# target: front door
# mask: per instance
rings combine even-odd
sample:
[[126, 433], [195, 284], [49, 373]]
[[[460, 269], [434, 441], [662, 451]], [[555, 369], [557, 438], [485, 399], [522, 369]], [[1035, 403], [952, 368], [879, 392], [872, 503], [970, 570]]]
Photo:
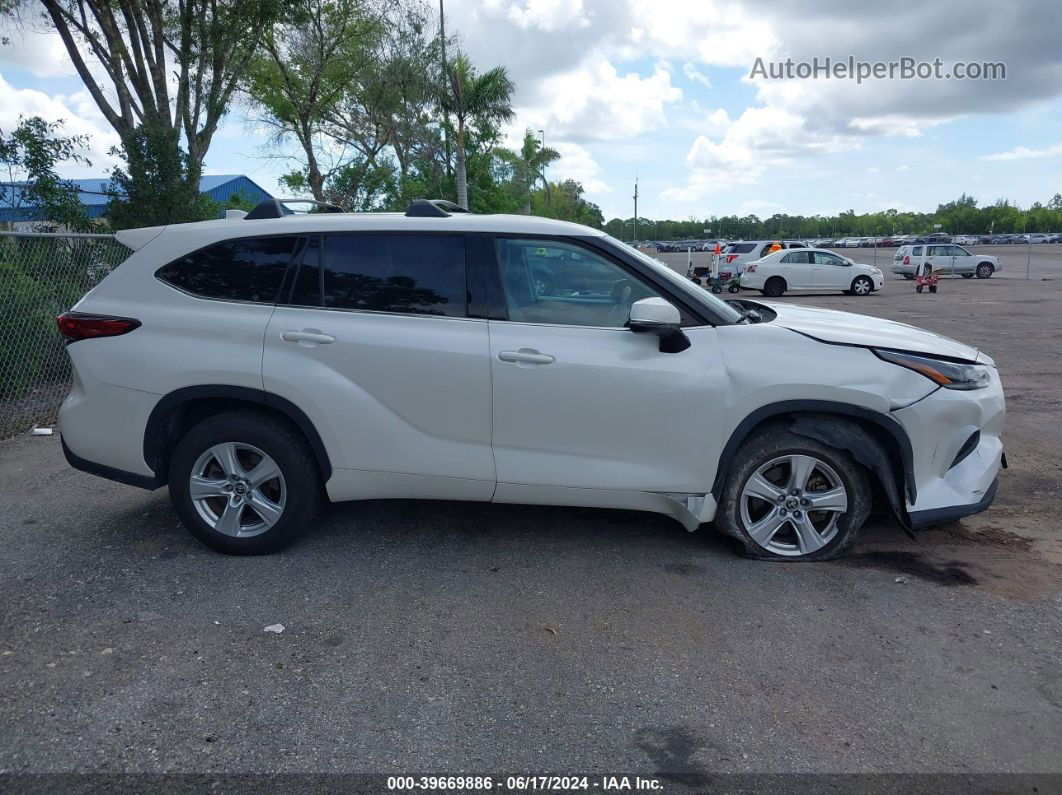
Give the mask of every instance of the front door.
[[[634, 333], [624, 327], [633, 301], [659, 294], [650, 285], [598, 252], [564, 241], [515, 239], [497, 239], [496, 244], [506, 320], [492, 320], [489, 325], [494, 404], [493, 448], [501, 494], [504, 484], [702, 494], [709, 491], [719, 451], [720, 421], [725, 375], [713, 327], [685, 328], [693, 346], [678, 354], [661, 353], [656, 336]], [[573, 254], [592, 262], [596, 273], [609, 275], [588, 290], [583, 279], [555, 282], [549, 295], [538, 292], [531, 266], [544, 256], [557, 258]]]
[[849, 289], [851, 282], [851, 273], [848, 261], [837, 255], [827, 252], [813, 252], [814, 288], [820, 290]]

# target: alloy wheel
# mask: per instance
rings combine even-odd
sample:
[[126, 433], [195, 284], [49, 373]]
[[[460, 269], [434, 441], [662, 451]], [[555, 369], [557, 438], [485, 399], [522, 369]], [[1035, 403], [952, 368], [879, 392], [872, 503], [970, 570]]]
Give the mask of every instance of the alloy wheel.
[[212, 446], [201, 455], [193, 466], [189, 481], [189, 492], [195, 509], [204, 522], [219, 533], [235, 537], [251, 537], [266, 532], [282, 517], [287, 500], [286, 484], [279, 467], [269, 455], [253, 445], [235, 442], [226, 442]]
[[834, 469], [815, 456], [792, 454], [775, 458], [760, 466], [746, 481], [740, 496], [740, 518], [749, 537], [762, 548], [780, 556], [797, 557], [811, 554], [823, 548], [835, 538], [839, 530], [837, 522], [848, 510], [848, 495], [843, 482]]

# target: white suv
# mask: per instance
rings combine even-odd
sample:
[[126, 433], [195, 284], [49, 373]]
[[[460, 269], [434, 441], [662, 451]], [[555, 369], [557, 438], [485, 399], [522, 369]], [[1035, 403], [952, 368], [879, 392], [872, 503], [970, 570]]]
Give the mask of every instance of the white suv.
[[976, 254], [959, 245], [949, 244], [903, 245], [894, 253], [890, 272], [912, 279], [929, 263], [934, 272], [961, 276], [969, 280], [975, 276], [979, 279], [987, 279], [1002, 268], [999, 258], [992, 255]]
[[119, 232], [132, 255], [59, 320], [75, 374], [60, 416], [63, 447], [73, 467], [150, 490], [167, 484], [178, 515], [197, 538], [224, 553], [260, 553], [279, 549], [310, 524], [323, 499], [419, 498], [624, 508], [669, 514], [691, 530], [708, 521], [741, 541], [751, 556], [794, 560], [832, 558], [850, 547], [877, 493], [908, 530], [945, 522], [985, 509], [993, 500], [1002, 453], [1003, 393], [993, 361], [967, 345], [899, 323], [820, 309], [747, 301], [725, 303], [657, 262], [595, 229], [536, 217], [466, 214], [446, 203], [421, 200], [406, 214], [286, 213], [279, 203], [265, 203], [245, 218]]

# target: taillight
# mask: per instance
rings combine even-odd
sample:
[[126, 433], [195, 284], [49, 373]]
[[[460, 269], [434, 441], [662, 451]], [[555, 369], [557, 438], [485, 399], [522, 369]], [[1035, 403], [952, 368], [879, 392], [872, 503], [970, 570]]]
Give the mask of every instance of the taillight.
[[905, 254], [903, 261], [903, 265], [909, 265], [910, 263], [910, 257], [906, 255]]
[[57, 324], [60, 332], [66, 339], [70, 343], [86, 339], [119, 336], [130, 332], [141, 326], [140, 320], [128, 318], [72, 312], [67, 312], [57, 317]]
[[726, 256], [726, 263], [728, 264], [732, 262], [733, 260], [737, 258], [737, 254], [730, 254]]

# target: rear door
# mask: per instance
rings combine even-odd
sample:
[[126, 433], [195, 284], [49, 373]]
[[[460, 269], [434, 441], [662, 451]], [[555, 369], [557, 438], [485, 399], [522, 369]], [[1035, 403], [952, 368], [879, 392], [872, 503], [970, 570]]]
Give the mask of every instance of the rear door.
[[812, 259], [811, 252], [807, 250], [792, 250], [782, 256], [778, 262], [778, 266], [782, 276], [786, 281], [788, 289], [811, 289], [813, 285]]
[[298, 405], [317, 427], [336, 470], [350, 482], [365, 484], [354, 496], [391, 496], [392, 489], [421, 496], [451, 496], [489, 500], [494, 489], [494, 468], [490, 445], [491, 423], [491, 382], [487, 320], [469, 316], [465, 236], [436, 234], [362, 233], [312, 236], [289, 288], [269, 322], [264, 345], [263, 376], [265, 389]]
[[951, 245], [934, 244], [927, 246], [927, 251], [926, 260], [932, 267], [934, 273], [949, 273], [953, 272], [953, 258], [950, 251]]

